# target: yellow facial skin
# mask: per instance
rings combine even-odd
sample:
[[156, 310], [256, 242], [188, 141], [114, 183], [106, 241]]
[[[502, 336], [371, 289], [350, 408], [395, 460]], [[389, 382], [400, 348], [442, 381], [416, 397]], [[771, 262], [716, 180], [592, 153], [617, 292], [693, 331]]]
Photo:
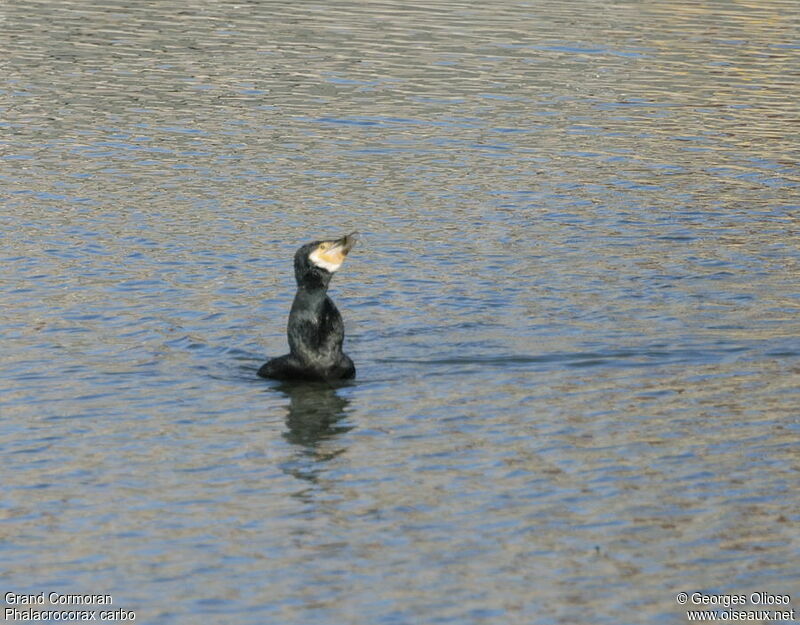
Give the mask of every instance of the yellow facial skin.
[[334, 271], [339, 268], [346, 258], [346, 254], [342, 247], [329, 242], [323, 242], [311, 255], [311, 260], [320, 266], [328, 265], [334, 267], [333, 270], [326, 266], [330, 271]]
[[317, 266], [323, 268], [332, 273], [339, 269], [343, 263], [347, 255], [354, 245], [356, 240], [356, 233], [352, 233], [336, 241], [327, 241], [320, 243], [314, 251], [309, 255], [309, 259]]

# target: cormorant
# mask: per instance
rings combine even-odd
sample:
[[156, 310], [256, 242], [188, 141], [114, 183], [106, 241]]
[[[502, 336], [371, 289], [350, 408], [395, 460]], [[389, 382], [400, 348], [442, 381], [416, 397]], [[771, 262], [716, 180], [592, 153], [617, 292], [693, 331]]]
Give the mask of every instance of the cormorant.
[[338, 270], [357, 240], [355, 231], [337, 240], [317, 241], [301, 246], [295, 254], [294, 261], [295, 276], [298, 287], [288, 320], [287, 331], [290, 353], [270, 360], [258, 370], [258, 376], [283, 380], [328, 380], [347, 379], [355, 377], [355, 367], [352, 360], [342, 351], [344, 329], [341, 315], [331, 299], [327, 295], [327, 289], [333, 273]]

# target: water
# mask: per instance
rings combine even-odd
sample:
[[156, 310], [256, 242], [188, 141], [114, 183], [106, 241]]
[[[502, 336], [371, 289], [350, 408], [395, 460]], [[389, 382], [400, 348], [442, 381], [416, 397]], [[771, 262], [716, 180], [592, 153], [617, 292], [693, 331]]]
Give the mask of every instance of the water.
[[[800, 339], [798, 275], [800, 7], [796, 2], [390, 2], [8, 2], [0, 8], [2, 246], [0, 408], [0, 579], [3, 592], [108, 593], [142, 623], [307, 624], [679, 623], [687, 619], [677, 591], [798, 593], [798, 426]], [[330, 288], [347, 324], [346, 348], [359, 369], [356, 383], [340, 387], [283, 387], [254, 376], [263, 360], [286, 351], [284, 327], [294, 290], [290, 256], [302, 242], [354, 230], [364, 235]]]

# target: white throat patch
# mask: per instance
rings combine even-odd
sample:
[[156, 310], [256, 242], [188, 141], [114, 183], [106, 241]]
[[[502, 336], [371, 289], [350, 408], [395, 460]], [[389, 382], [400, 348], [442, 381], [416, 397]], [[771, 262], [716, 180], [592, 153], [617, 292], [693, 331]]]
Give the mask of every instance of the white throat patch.
[[309, 259], [318, 267], [323, 268], [332, 273], [338, 270], [344, 261], [344, 257], [341, 253], [335, 254], [322, 252], [318, 249], [309, 255]]

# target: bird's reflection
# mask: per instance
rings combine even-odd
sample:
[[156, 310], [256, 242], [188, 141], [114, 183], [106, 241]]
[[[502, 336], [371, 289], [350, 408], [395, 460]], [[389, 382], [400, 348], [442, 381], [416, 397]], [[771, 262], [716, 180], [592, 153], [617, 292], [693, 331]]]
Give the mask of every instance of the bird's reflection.
[[346, 409], [350, 402], [338, 393], [338, 388], [325, 383], [295, 383], [283, 382], [276, 389], [289, 397], [288, 413], [286, 419], [287, 430], [283, 436], [291, 443], [302, 446], [310, 451], [318, 450], [320, 442], [351, 430], [353, 426], [338, 423], [345, 417]]
[[[346, 409], [350, 402], [339, 394], [338, 388], [325, 383], [294, 383], [284, 382], [275, 388], [289, 398], [286, 421], [287, 429], [282, 436], [298, 448], [293, 460], [283, 464], [282, 469], [287, 473], [308, 483], [317, 484], [322, 468], [321, 464], [343, 453], [346, 449], [325, 443], [355, 427], [340, 422], [345, 418]], [[299, 494], [303, 499], [309, 496], [309, 492], [304, 491]]]
[[[338, 480], [331, 475], [329, 462], [345, 452], [347, 447], [338, 437], [356, 427], [345, 420], [350, 400], [340, 394], [342, 386], [350, 386], [346, 383], [335, 386], [324, 383], [299, 383], [283, 382], [269, 390], [279, 392], [289, 399], [286, 409], [286, 429], [282, 435], [290, 447], [288, 456], [278, 463], [278, 467], [286, 475], [297, 480], [295, 489], [289, 495], [292, 501], [299, 506], [294, 510], [298, 518], [330, 518], [335, 514], [339, 492]], [[317, 532], [303, 523], [297, 523], [291, 531], [292, 539], [297, 541], [314, 540]]]

